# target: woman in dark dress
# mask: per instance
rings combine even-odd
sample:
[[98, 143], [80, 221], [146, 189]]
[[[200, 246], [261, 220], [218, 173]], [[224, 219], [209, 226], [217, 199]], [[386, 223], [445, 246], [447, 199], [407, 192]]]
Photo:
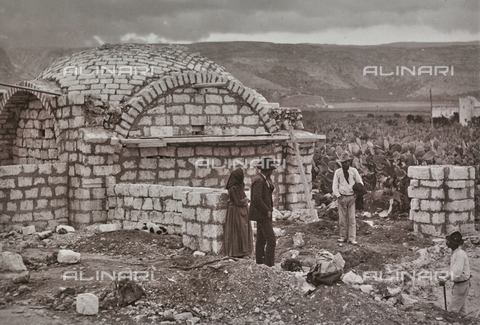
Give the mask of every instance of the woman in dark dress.
[[227, 188], [229, 196], [228, 206], [225, 224], [224, 239], [225, 254], [228, 256], [237, 257], [241, 257], [251, 255], [253, 248], [252, 228], [248, 216], [248, 199], [244, 191], [244, 174], [243, 169], [239, 167], [232, 172], [228, 180], [226, 188]]

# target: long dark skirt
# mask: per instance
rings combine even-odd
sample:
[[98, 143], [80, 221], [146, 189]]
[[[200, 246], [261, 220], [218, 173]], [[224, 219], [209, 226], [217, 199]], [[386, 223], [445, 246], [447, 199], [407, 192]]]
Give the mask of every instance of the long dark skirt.
[[247, 206], [236, 206], [230, 203], [229, 203], [226, 217], [224, 233], [224, 247], [226, 256], [240, 257], [252, 254], [253, 249], [253, 241], [252, 228], [248, 216], [248, 210]]

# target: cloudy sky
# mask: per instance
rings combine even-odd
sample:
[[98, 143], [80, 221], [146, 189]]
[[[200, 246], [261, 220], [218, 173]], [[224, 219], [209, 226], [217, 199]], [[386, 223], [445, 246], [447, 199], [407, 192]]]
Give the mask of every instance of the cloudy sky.
[[183, 43], [217, 41], [262, 41], [280, 43], [311, 43], [369, 45], [408, 41], [425, 42], [480, 41], [480, 0], [331, 0], [110, 0], [0, 0], [0, 47], [83, 47], [98, 46], [104, 43]]

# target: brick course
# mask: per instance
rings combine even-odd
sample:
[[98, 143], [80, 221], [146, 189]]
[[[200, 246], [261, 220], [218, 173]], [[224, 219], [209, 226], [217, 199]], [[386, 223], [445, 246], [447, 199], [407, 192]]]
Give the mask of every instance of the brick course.
[[475, 234], [474, 221], [472, 217], [475, 213], [475, 191], [474, 187], [475, 175], [473, 167], [465, 166], [410, 166], [408, 170], [408, 175], [412, 178], [410, 186], [408, 189], [408, 195], [412, 198], [411, 203], [410, 218], [414, 223], [414, 230], [436, 236], [445, 236], [456, 230], [461, 230], [463, 235]]

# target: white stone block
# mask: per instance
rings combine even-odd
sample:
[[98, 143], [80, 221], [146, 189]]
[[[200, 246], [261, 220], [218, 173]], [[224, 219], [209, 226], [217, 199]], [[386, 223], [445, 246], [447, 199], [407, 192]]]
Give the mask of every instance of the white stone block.
[[98, 226], [99, 231], [103, 233], [104, 232], [112, 232], [118, 230], [118, 224], [113, 223], [111, 224], [102, 224]]
[[432, 179], [437, 180], [443, 180], [444, 178], [444, 166], [430, 166], [430, 168]]
[[5, 251], [7, 252], [4, 252], [0, 253], [0, 271], [11, 271], [18, 272], [25, 271], [27, 270], [23, 262], [21, 255], [11, 252]]
[[438, 200], [421, 200], [420, 203], [420, 210], [427, 211], [438, 211], [442, 210], [442, 201]]
[[95, 295], [91, 293], [82, 293], [84, 294], [79, 294], [76, 298], [76, 309], [77, 313], [84, 315], [95, 315], [97, 314], [99, 310], [99, 306], [98, 297]]
[[75, 232], [75, 229], [73, 227], [66, 225], [59, 225], [56, 227], [56, 231], [58, 234], [60, 230], [63, 229], [67, 232]]
[[409, 167], [408, 168], [408, 176], [409, 178], [420, 179], [430, 179], [430, 166], [411, 166]]
[[461, 166], [448, 166], [448, 179], [451, 180], [465, 180], [469, 179], [470, 175], [469, 171], [469, 167]]
[[349, 272], [343, 276], [342, 281], [343, 282], [346, 284], [363, 284], [363, 280], [362, 277], [350, 271], [351, 272]]
[[430, 189], [425, 187], [415, 187], [409, 186], [408, 189], [408, 196], [411, 198], [428, 199], [430, 195]]
[[70, 264], [74, 264], [79, 262], [80, 260], [80, 253], [77, 253], [71, 250], [59, 250], [58, 257], [57, 255], [57, 260], [59, 263]]
[[34, 225], [29, 225], [31, 226], [23, 227], [22, 230], [22, 234], [24, 235], [28, 235], [32, 234], [36, 232], [35, 227]]
[[45, 231], [37, 233], [38, 238], [41, 240], [45, 239], [51, 236], [52, 235], [52, 231], [48, 230], [49, 231]]
[[430, 213], [424, 211], [420, 211], [410, 210], [410, 219], [414, 221], [414, 222], [425, 223], [430, 223]]

